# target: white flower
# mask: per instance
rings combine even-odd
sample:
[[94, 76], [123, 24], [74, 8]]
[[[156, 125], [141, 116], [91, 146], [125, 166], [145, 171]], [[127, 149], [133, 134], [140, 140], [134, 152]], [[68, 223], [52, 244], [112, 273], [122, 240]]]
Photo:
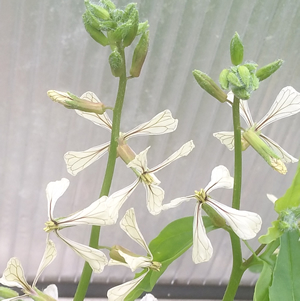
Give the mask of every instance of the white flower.
[[129, 293], [142, 281], [150, 270], [154, 270], [159, 271], [161, 264], [158, 262], [153, 261], [153, 256], [147, 244], [138, 227], [136, 220], [135, 213], [133, 208], [130, 208], [125, 214], [123, 218], [120, 222], [120, 226], [127, 234], [131, 238], [137, 242], [140, 246], [146, 250], [147, 254], [146, 256], [140, 256], [133, 253], [121, 247], [113, 247], [111, 253], [111, 257], [119, 258], [123, 261], [119, 261], [116, 259], [110, 259], [109, 265], [123, 265], [129, 267], [133, 271], [139, 268], [146, 269], [146, 272], [137, 278], [112, 288], [107, 292], [107, 296], [109, 301], [120, 301], [124, 300]]
[[140, 300], [143, 301], [159, 301], [151, 294], [147, 294]]
[[275, 195], [271, 194], [267, 194], [268, 199], [269, 199], [274, 205], [277, 200], [278, 199]]
[[183, 145], [179, 150], [175, 152], [168, 158], [160, 164], [148, 170], [147, 163], [147, 153], [150, 147], [143, 151], [134, 158], [127, 166], [128, 167], [133, 169], [137, 174], [139, 178], [132, 184], [137, 186], [139, 182], [142, 182], [146, 190], [147, 206], [148, 209], [151, 214], [156, 215], [160, 213], [161, 211], [162, 202], [164, 198], [164, 190], [159, 186], [160, 182], [154, 174], [156, 172], [162, 169], [181, 157], [186, 156], [192, 151], [195, 146], [192, 140]]
[[[53, 241], [47, 239], [45, 251], [38, 269], [37, 273], [31, 287], [28, 283], [25, 277], [23, 268], [18, 258], [14, 257], [9, 260], [6, 268], [3, 273], [3, 275], [0, 279], [0, 284], [11, 287], [17, 287], [23, 289], [24, 295], [12, 298], [6, 299], [7, 300], [17, 300], [21, 297], [32, 296], [37, 300], [45, 300], [52, 301], [58, 299], [58, 295], [56, 286], [52, 285], [44, 290], [44, 292], [39, 291], [36, 287], [36, 284], [41, 274], [48, 265], [53, 261], [57, 254], [57, 252]], [[56, 287], [56, 293], [54, 292]]]
[[221, 165], [214, 168], [211, 175], [211, 180], [205, 188], [199, 191], [195, 191], [194, 195], [174, 199], [168, 204], [163, 205], [161, 209], [165, 210], [176, 207], [183, 202], [188, 201], [195, 198], [197, 201], [194, 214], [193, 231], [193, 244], [192, 257], [195, 264], [207, 261], [212, 257], [213, 249], [206, 233], [201, 216], [201, 208], [204, 203], [208, 205], [216, 211], [219, 215], [225, 219], [228, 224], [232, 229], [241, 239], [246, 240], [255, 237], [261, 227], [262, 222], [260, 216], [257, 214], [252, 212], [237, 210], [220, 203], [212, 199], [209, 195], [209, 193], [216, 189], [220, 188], [233, 189], [233, 179], [230, 175], [228, 169]]
[[[130, 138], [143, 135], [158, 135], [172, 132], [176, 130], [178, 121], [172, 117], [170, 110], [165, 110], [157, 115], [149, 121], [138, 126], [124, 134], [120, 132], [120, 140], [126, 141]], [[108, 150], [110, 142], [108, 142], [103, 144], [96, 146], [81, 152], [71, 151], [67, 152], [64, 157], [67, 167], [69, 173], [74, 176], [88, 166], [103, 156]], [[109, 117], [106, 113], [100, 114], [86, 112], [75, 110], [77, 114], [91, 121], [95, 124], [111, 131], [112, 127], [112, 123]], [[80, 98], [96, 103], [102, 103], [93, 92], [86, 92]]]
[[[267, 114], [258, 122], [256, 124], [253, 120], [248, 106], [248, 102], [245, 100], [240, 100], [240, 114], [247, 124], [247, 128], [245, 132], [250, 129], [253, 129], [259, 136], [272, 150], [284, 163], [293, 163], [299, 161], [289, 154], [283, 149], [275, 142], [261, 132], [262, 129], [273, 122], [293, 115], [300, 112], [300, 94], [293, 87], [287, 86], [281, 90]], [[218, 132], [213, 134], [213, 136], [219, 139], [221, 143], [227, 146], [229, 150], [234, 150], [234, 137], [233, 132]], [[244, 138], [242, 132], [242, 147], [244, 151], [249, 145]], [[232, 102], [234, 96], [232, 92], [228, 92], [228, 100]], [[276, 161], [274, 164], [279, 164], [281, 163]]]
[[84, 209], [63, 218], [54, 218], [53, 213], [55, 205], [59, 197], [63, 195], [69, 185], [69, 180], [64, 178], [59, 181], [51, 182], [47, 185], [46, 192], [48, 203], [48, 216], [49, 220], [44, 229], [47, 232], [54, 231], [57, 235], [60, 238], [76, 252], [80, 256], [86, 261], [87, 261], [95, 272], [101, 272], [108, 261], [105, 255], [102, 251], [81, 244], [68, 239], [64, 237], [60, 234], [59, 230], [66, 227], [87, 224], [102, 226], [115, 224], [118, 218], [118, 211], [129, 196], [133, 190], [131, 185], [123, 189], [116, 192], [109, 197], [103, 196]]

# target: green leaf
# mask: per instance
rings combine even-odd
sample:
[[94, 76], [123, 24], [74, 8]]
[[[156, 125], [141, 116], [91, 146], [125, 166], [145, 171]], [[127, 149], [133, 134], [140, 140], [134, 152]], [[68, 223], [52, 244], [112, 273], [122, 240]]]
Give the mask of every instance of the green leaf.
[[263, 268], [258, 280], [257, 281], [255, 288], [254, 294], [253, 301], [269, 301], [269, 288], [271, 284], [272, 280], [273, 269], [272, 268], [267, 262], [263, 261]]
[[279, 198], [275, 203], [275, 208], [276, 212], [280, 213], [280, 212], [285, 210], [289, 208], [298, 207], [300, 206], [300, 163], [299, 161], [295, 177], [294, 178], [292, 184], [288, 189], [283, 197]]
[[[140, 283], [125, 299], [127, 301], [132, 301], [137, 299], [144, 291], [149, 292], [152, 290], [159, 278], [173, 261], [179, 257], [191, 247], [193, 243], [193, 216], [179, 219], [172, 222], [163, 229], [157, 237], [150, 242], [149, 248], [153, 256], [153, 261], [161, 262], [162, 266], [159, 272], [151, 270], [148, 272], [146, 276]], [[207, 232], [217, 229], [213, 224], [211, 220], [208, 216], [204, 216], [203, 221]], [[145, 272], [145, 270], [135, 275], [135, 279]]]
[[283, 233], [283, 232], [280, 228], [280, 221], [278, 220], [272, 222], [272, 227], [269, 227], [268, 230], [267, 234], [260, 236], [258, 240], [259, 240], [260, 243], [264, 244], [268, 244], [280, 237]]
[[285, 300], [292, 301], [300, 301], [300, 287], [299, 283], [300, 275], [300, 253], [299, 230], [292, 231], [286, 232], [281, 236], [280, 243], [280, 249], [275, 266], [273, 277], [273, 282], [270, 288], [270, 301], [281, 301]]

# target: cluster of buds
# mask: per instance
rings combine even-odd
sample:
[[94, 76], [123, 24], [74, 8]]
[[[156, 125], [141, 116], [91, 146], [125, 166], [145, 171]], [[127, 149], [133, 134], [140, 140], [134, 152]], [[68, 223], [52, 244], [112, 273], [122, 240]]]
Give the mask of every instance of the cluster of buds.
[[123, 60], [122, 49], [131, 45], [136, 36], [141, 35], [140, 40], [137, 45], [134, 52], [132, 63], [130, 71], [131, 77], [138, 77], [146, 56], [147, 54], [149, 41], [148, 22], [139, 23], [139, 14], [135, 3], [129, 3], [124, 10], [116, 9], [115, 5], [109, 0], [101, 0], [99, 4], [92, 4], [89, 0], [85, 0], [86, 11], [83, 15], [83, 21], [87, 31], [95, 41], [104, 46], [110, 45], [112, 52], [109, 57], [109, 61], [112, 73], [116, 77], [120, 77], [124, 71], [124, 64]]

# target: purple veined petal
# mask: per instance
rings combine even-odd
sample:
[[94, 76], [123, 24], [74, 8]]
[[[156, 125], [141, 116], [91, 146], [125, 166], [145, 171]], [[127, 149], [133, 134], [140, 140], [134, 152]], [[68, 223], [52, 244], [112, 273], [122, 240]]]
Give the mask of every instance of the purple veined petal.
[[120, 222], [120, 226], [123, 231], [132, 239], [138, 243], [141, 247], [145, 249], [150, 256], [151, 261], [153, 259], [152, 255], [144, 238], [140, 231], [136, 221], [135, 212], [133, 208], [129, 208], [131, 209], [127, 210], [124, 216]]
[[160, 213], [162, 209], [162, 203], [164, 198], [164, 194], [165, 194], [163, 189], [157, 185], [153, 184], [149, 184], [149, 185], [143, 182], [144, 188], [145, 186], [146, 194], [147, 208], [151, 214], [156, 215]]
[[228, 224], [232, 229], [241, 239], [246, 240], [254, 238], [261, 228], [262, 221], [259, 215], [253, 212], [247, 211], [238, 210], [234, 209], [212, 199], [209, 199], [206, 203], [214, 209], [225, 219]]
[[190, 140], [190, 141], [184, 144], [179, 150], [175, 152], [168, 158], [160, 164], [154, 167], [149, 170], [149, 173], [154, 173], [158, 171], [167, 166], [178, 159], [184, 156], [186, 156], [192, 151], [195, 146], [192, 140]]
[[146, 170], [147, 172], [147, 153], [150, 147], [150, 146], [145, 149], [145, 150], [141, 152], [137, 155], [136, 156], [133, 160], [128, 163], [127, 166], [129, 168], [133, 168], [139, 173], [142, 175]]
[[193, 228], [193, 239], [192, 258], [194, 263], [196, 264], [208, 261], [212, 256], [213, 252], [213, 249], [211, 243], [206, 234], [206, 231], [203, 222], [201, 214], [201, 210], [202, 204], [198, 202], [197, 202], [194, 213]]
[[300, 93], [296, 91], [293, 87], [287, 86], [281, 90], [270, 109], [264, 117], [257, 123], [256, 130], [259, 131], [268, 125], [276, 121], [293, 115], [300, 112]]
[[189, 201], [196, 198], [194, 197], [196, 196], [192, 195], [190, 196], [182, 197], [171, 200], [170, 203], [164, 204], [162, 206], [162, 210], [165, 210], [172, 209], [178, 206], [184, 202]]
[[213, 133], [213, 136], [216, 138], [231, 151], [234, 149], [234, 132], [222, 131], [224, 132], [219, 132]]
[[294, 157], [288, 153], [280, 146], [274, 141], [265, 135], [263, 134], [259, 135], [262, 139], [274, 152], [284, 163], [293, 163], [298, 162], [298, 159]]
[[142, 124], [136, 127], [128, 132], [124, 134], [124, 139], [128, 139], [132, 137], [143, 135], [157, 135], [169, 133], [175, 131], [177, 127], [178, 121], [178, 120], [173, 118], [171, 113], [168, 109], [158, 114], [149, 121]]
[[64, 159], [66, 163], [68, 172], [72, 175], [74, 176], [81, 171], [103, 156], [108, 150], [110, 143], [111, 142], [108, 142], [101, 145], [90, 148], [84, 151], [71, 151], [67, 152], [64, 156]]
[[64, 241], [67, 245], [71, 247], [75, 253], [84, 259], [85, 261], [89, 263], [94, 272], [99, 273], [101, 273], [106, 265], [108, 264], [108, 261], [105, 255], [102, 251], [90, 247], [76, 242], [68, 239], [62, 236], [59, 232], [60, 231], [56, 231], [57, 236]]
[[64, 194], [68, 187], [70, 182], [69, 181], [68, 179], [64, 178], [63, 178], [59, 181], [51, 182], [47, 185], [46, 190], [46, 195], [48, 202], [48, 216], [49, 220], [53, 220], [53, 213], [55, 205], [58, 199], [59, 198]]
[[[75, 111], [78, 115], [83, 117], [91, 121], [95, 124], [104, 128], [108, 130], [111, 130], [112, 128], [112, 123], [107, 113], [102, 114], [98, 114], [90, 112], [84, 112], [79, 110], [75, 110]], [[89, 92], [85, 92], [80, 98], [95, 103], [101, 103], [101, 102], [96, 95], [92, 92], [88, 91]]]
[[40, 276], [46, 267], [52, 263], [52, 262], [55, 258], [57, 254], [57, 251], [54, 242], [47, 237], [46, 243], [46, 247], [40, 264], [35, 278], [33, 282], [32, 287], [35, 287], [38, 280]]
[[107, 293], [108, 301], [121, 301], [125, 300], [126, 296], [143, 280], [149, 271], [149, 270], [137, 278], [130, 281], [109, 289]]
[[232, 189], [234, 180], [230, 175], [229, 171], [225, 166], [221, 165], [219, 165], [213, 169], [211, 176], [211, 180], [208, 184], [204, 189], [204, 191], [208, 194], [214, 190], [220, 188]]

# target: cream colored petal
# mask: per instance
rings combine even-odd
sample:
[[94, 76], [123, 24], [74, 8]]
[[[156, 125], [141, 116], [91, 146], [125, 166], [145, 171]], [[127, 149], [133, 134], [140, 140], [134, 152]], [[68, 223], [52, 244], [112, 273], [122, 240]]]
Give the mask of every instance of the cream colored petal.
[[143, 184], [146, 190], [146, 194], [147, 206], [148, 209], [151, 214], [156, 215], [160, 213], [162, 209], [162, 202], [164, 198], [164, 190], [160, 187], [156, 185], [150, 184], [152, 185], [148, 185], [143, 182]]
[[219, 132], [213, 133], [213, 136], [216, 138], [231, 151], [234, 149], [234, 134], [233, 132], [229, 132], [223, 131], [224, 132]]
[[147, 153], [150, 147], [150, 146], [145, 149], [145, 150], [141, 152], [137, 155], [136, 156], [133, 160], [128, 163], [127, 166], [129, 168], [133, 168], [137, 171], [142, 175], [146, 170], [147, 172]]
[[164, 204], [162, 206], [162, 210], [166, 210], [174, 208], [178, 206], [182, 203], [188, 201], [192, 200], [190, 199], [195, 199], [195, 197], [193, 194], [192, 196], [182, 197], [171, 200], [170, 203]]

